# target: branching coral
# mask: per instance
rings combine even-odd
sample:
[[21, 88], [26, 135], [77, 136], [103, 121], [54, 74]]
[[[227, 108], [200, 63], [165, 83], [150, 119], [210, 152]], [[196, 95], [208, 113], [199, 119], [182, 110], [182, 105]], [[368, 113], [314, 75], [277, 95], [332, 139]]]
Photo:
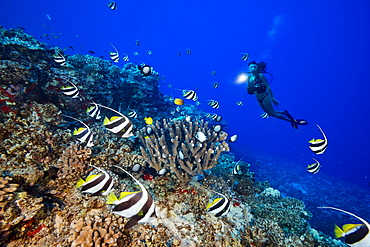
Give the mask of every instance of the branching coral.
[[[169, 169], [182, 182], [186, 182], [190, 179], [189, 175], [193, 176], [197, 174], [203, 174], [203, 171], [214, 167], [217, 163], [218, 157], [222, 151], [229, 151], [228, 143], [224, 141], [228, 135], [224, 132], [217, 132], [208, 127], [208, 122], [198, 120], [193, 122], [184, 120], [178, 121], [168, 121], [164, 119], [162, 123], [158, 121], [154, 124], [140, 130], [138, 135], [144, 147], [140, 147], [143, 156], [150, 166], [158, 172], [163, 169]], [[201, 140], [197, 135], [205, 135], [206, 140]], [[147, 136], [148, 128], [154, 133]]]

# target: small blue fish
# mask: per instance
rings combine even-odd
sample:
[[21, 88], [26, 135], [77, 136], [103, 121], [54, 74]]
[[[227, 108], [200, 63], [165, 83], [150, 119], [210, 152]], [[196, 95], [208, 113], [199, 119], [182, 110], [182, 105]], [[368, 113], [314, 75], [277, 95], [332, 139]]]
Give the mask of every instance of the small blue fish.
[[112, 10], [116, 10], [117, 9], [117, 5], [116, 2], [112, 1], [108, 4], [108, 7]]
[[217, 82], [213, 82], [212, 85], [213, 88], [218, 88], [219, 87], [219, 83]]

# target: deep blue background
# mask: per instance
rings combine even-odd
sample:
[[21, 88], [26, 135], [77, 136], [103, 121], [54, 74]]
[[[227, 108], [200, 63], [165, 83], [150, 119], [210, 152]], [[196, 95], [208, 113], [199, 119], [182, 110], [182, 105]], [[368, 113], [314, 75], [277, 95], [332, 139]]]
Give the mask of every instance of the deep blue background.
[[[7, 28], [22, 26], [31, 34], [43, 41], [63, 48], [74, 46], [73, 50], [69, 48], [65, 53], [72, 54], [80, 53], [87, 54], [90, 49], [96, 52], [95, 56], [103, 56], [109, 60], [110, 43], [115, 44], [121, 55], [126, 52], [130, 57], [130, 62], [145, 62], [166, 77], [163, 92], [180, 97], [182, 92], [174, 89], [197, 89], [202, 109], [223, 115], [229, 126], [229, 134], [239, 134], [239, 141], [232, 145], [239, 150], [255, 151], [278, 159], [288, 159], [301, 166], [303, 172], [314, 156], [308, 147], [308, 141], [314, 138], [323, 138], [315, 124], [321, 125], [329, 140], [329, 146], [325, 154], [316, 157], [322, 164], [321, 173], [342, 179], [369, 189], [370, 176], [369, 161], [369, 96], [370, 88], [368, 74], [370, 63], [368, 59], [370, 39], [369, 30], [369, 1], [316, 0], [312, 1], [242, 1], [238, 0], [220, 1], [179, 0], [175, 1], [132, 0], [117, 1], [118, 9], [113, 11], [107, 7], [108, 1], [59, 1], [55, 3], [48, 1], [16, 1], [0, 1], [0, 24]], [[271, 85], [276, 98], [280, 103], [279, 110], [288, 109], [294, 117], [307, 119], [311, 124], [295, 130], [286, 122], [271, 118], [266, 120], [258, 117], [262, 113], [254, 97], [246, 94], [244, 85], [235, 85], [234, 80], [239, 71], [247, 70], [247, 62], [240, 61], [241, 52], [250, 53], [250, 60], [265, 61], [268, 65], [268, 71], [273, 74], [274, 80]], [[214, 111], [205, 102], [209, 99], [217, 99], [221, 105], [220, 109]], [[215, 90], [210, 84], [216, 80], [221, 86]], [[235, 100], [243, 100], [244, 107], [235, 106]], [[184, 54], [187, 47], [193, 51], [191, 55]], [[141, 46], [135, 46], [135, 39], [140, 40]], [[217, 71], [216, 77], [209, 74], [213, 70]], [[150, 56], [145, 53], [149, 49], [154, 53]], [[135, 51], [139, 52], [140, 56], [132, 56]], [[122, 59], [117, 66], [124, 66]], [[50, 35], [48, 41], [43, 34]], [[280, 169], [278, 165], [270, 169]], [[169, 89], [168, 84], [174, 85]]]

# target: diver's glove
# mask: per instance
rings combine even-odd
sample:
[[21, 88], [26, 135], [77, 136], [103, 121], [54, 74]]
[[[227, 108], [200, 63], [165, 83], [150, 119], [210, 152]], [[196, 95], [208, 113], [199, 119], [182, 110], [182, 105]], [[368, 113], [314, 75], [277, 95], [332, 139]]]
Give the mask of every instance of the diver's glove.
[[275, 106], [278, 106], [279, 104], [279, 102], [274, 98], [273, 97], [272, 102]]

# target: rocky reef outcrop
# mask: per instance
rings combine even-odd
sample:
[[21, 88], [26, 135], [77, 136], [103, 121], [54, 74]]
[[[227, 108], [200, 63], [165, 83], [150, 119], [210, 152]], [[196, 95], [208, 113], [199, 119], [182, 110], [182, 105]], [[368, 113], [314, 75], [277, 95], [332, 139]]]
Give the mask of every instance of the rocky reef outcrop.
[[[153, 168], [155, 159], [142, 151], [146, 136], [142, 131], [141, 142], [136, 138], [120, 138], [105, 130], [100, 120], [90, 118], [85, 112], [88, 105], [92, 102], [103, 104], [125, 114], [128, 109], [136, 109], [139, 118], [131, 120], [137, 129], [145, 128], [149, 124], [142, 121], [143, 117], [152, 116], [155, 120], [170, 119], [192, 115], [193, 125], [200, 123], [203, 113], [191, 106], [184, 106], [179, 110], [158, 88], [160, 77], [155, 71], [149, 76], [142, 76], [136, 64], [128, 63], [121, 69], [108, 61], [88, 55], [69, 55], [60, 50], [41, 43], [21, 30], [0, 28], [0, 153], [0, 246], [296, 246], [345, 246], [339, 242], [311, 228], [307, 221], [311, 216], [301, 201], [291, 198], [284, 198], [266, 182], [255, 181], [246, 162], [237, 162], [221, 136], [212, 132], [214, 144], [207, 145], [205, 151], [217, 149], [218, 145], [225, 149], [207, 158], [213, 162], [206, 162], [207, 155], [199, 156], [196, 161], [204, 165], [205, 171], [188, 171], [184, 183], [171, 173], [158, 174]], [[129, 219], [113, 214], [105, 196], [95, 196], [84, 194], [75, 186], [78, 179], [94, 174], [90, 165], [98, 166], [114, 178], [115, 192], [134, 191], [138, 189], [132, 180], [118, 172], [113, 166], [125, 168], [146, 187], [157, 205], [156, 220], [151, 223], [138, 224], [129, 229], [123, 228]], [[230, 199], [230, 212], [221, 218], [206, 212], [206, 204], [216, 198], [214, 191], [220, 192]], [[77, 141], [72, 130], [77, 124], [63, 116], [73, 116], [87, 124], [94, 135], [94, 146], [90, 147]], [[71, 81], [79, 91], [79, 97], [73, 98], [63, 94], [62, 87], [70, 85]], [[181, 166], [181, 159], [171, 161], [164, 158], [160, 167]], [[66, 60], [65, 65], [58, 64], [53, 58], [53, 54], [62, 54]], [[236, 164], [242, 167], [240, 174], [235, 175], [231, 172]], [[185, 154], [191, 157], [192, 151]]]

